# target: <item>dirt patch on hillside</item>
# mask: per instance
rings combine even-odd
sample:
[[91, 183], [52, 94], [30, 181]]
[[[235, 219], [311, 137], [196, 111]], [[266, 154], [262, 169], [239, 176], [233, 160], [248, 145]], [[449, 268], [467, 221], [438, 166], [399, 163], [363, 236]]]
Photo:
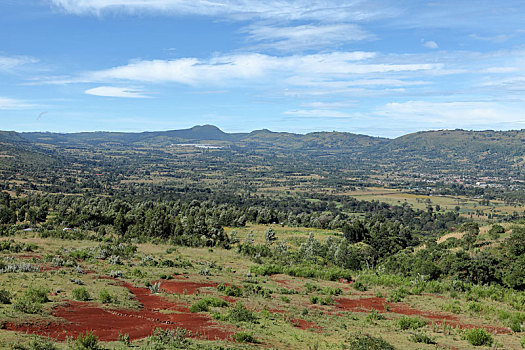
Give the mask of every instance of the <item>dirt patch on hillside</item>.
[[493, 333], [502, 334], [511, 333], [510, 328], [491, 326], [469, 324], [460, 322], [457, 316], [449, 314], [419, 310], [402, 303], [387, 303], [385, 298], [375, 297], [369, 298], [354, 299], [340, 298], [336, 299], [336, 307], [345, 311], [358, 312], [369, 312], [373, 309], [379, 312], [386, 312], [385, 304], [388, 308], [388, 312], [410, 316], [419, 316], [435, 323], [441, 324], [445, 323], [453, 327], [458, 327], [463, 329], [478, 328], [484, 328], [488, 331]]
[[61, 306], [56, 307], [53, 311], [54, 316], [65, 319], [65, 323], [27, 324], [18, 324], [8, 323], [4, 325], [6, 329], [42, 335], [59, 340], [65, 340], [67, 335], [75, 337], [89, 330], [93, 332], [102, 341], [113, 341], [118, 339], [119, 334], [128, 334], [132, 340], [143, 338], [151, 335], [154, 328], [172, 329], [181, 328], [191, 332], [191, 336], [212, 340], [217, 339], [228, 340], [233, 333], [232, 328], [214, 323], [208, 315], [196, 313], [191, 313], [185, 305], [169, 301], [157, 295], [152, 295], [149, 290], [145, 288], [135, 287], [128, 283], [122, 281], [121, 285], [127, 288], [144, 307], [139, 310], [115, 309], [104, 309], [93, 303], [71, 301]]
[[211, 283], [213, 282], [206, 283], [192, 282], [188, 281], [176, 280], [162, 280], [155, 282], [160, 282], [160, 289], [168, 293], [179, 294], [195, 294], [200, 288], [209, 287], [216, 287], [219, 285], [216, 283]]
[[304, 330], [309, 329], [313, 329], [320, 330], [321, 328], [314, 322], [310, 322], [302, 319], [296, 318], [298, 319], [294, 319], [290, 320], [290, 321], [293, 326]]

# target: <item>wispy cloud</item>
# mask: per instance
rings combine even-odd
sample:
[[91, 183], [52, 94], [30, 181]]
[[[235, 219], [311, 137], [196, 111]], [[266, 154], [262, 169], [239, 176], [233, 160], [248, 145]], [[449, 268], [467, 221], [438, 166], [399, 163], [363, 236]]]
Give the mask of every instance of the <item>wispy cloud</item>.
[[288, 115], [300, 117], [317, 118], [351, 118], [355, 116], [352, 114], [343, 112], [339, 110], [329, 109], [302, 109], [300, 110], [294, 110], [286, 111], [285, 114]]
[[377, 115], [392, 118], [390, 119], [406, 121], [417, 122], [421, 125], [431, 125], [444, 128], [478, 126], [491, 125], [496, 121], [499, 123], [515, 123], [525, 121], [525, 115], [520, 108], [493, 102], [463, 101], [441, 102], [419, 101], [409, 101], [405, 102], [397, 102], [389, 103], [376, 111]]
[[[194, 58], [184, 58], [173, 60], [162, 60], [136, 61], [129, 64], [104, 70], [85, 73], [76, 81], [101, 81], [122, 80], [157, 83], [162, 82], [171, 82], [192, 85], [201, 85], [210, 84], [223, 85], [233, 82], [246, 81], [256, 84], [263, 78], [285, 80], [294, 76], [306, 77], [305, 81], [321, 76], [325, 81], [338, 80], [343, 78], [347, 81], [359, 75], [382, 73], [409, 72], [431, 70], [435, 71], [443, 68], [443, 64], [427, 63], [409, 63], [403, 64], [369, 63], [368, 59], [375, 57], [375, 53], [365, 52], [333, 52], [324, 54], [281, 56], [273, 56], [261, 54], [245, 54], [218, 56], [205, 60]], [[387, 83], [386, 81], [363, 80], [354, 82], [354, 85], [378, 85]], [[400, 81], [390, 80], [388, 83], [394, 85], [406, 85]], [[341, 84], [352, 84], [345, 81]], [[75, 82], [74, 77], [70, 82]]]
[[328, 18], [332, 21], [343, 21], [347, 20], [362, 21], [389, 16], [398, 11], [383, 2], [368, 2], [360, 0], [271, 0], [265, 1], [251, 0], [127, 0], [51, 0], [54, 5], [70, 13], [79, 14], [101, 14], [105, 12], [125, 11], [125, 12], [142, 14], [146, 11], [166, 14], [183, 15], [219, 16], [242, 20], [250, 19], [319, 20], [324, 21]]
[[431, 49], [437, 49], [439, 48], [438, 44], [434, 41], [424, 41], [423, 44], [424, 47]]
[[105, 86], [101, 86], [95, 88], [89, 89], [85, 91], [86, 94], [91, 95], [106, 97], [131, 98], [150, 98], [141, 91], [130, 88], [123, 87]]
[[475, 34], [470, 34], [469, 37], [473, 39], [484, 41], [489, 41], [495, 43], [502, 43], [506, 41], [512, 37], [512, 35], [508, 35], [502, 34], [491, 36], [482, 36]]
[[24, 56], [0, 56], [0, 71], [6, 71], [14, 69], [24, 65], [35, 63], [39, 62], [36, 58]]
[[355, 24], [344, 24], [340, 23], [326, 24], [312, 24], [292, 26], [276, 26], [260, 23], [243, 28], [242, 32], [248, 33], [247, 41], [258, 43], [251, 48], [256, 49], [272, 49], [292, 52], [301, 50], [314, 49], [319, 50], [324, 47], [338, 47], [350, 42], [375, 39], [375, 35], [367, 31]]
[[4, 97], [0, 97], [0, 110], [15, 110], [32, 108], [36, 107], [35, 105], [23, 100], [15, 99]]

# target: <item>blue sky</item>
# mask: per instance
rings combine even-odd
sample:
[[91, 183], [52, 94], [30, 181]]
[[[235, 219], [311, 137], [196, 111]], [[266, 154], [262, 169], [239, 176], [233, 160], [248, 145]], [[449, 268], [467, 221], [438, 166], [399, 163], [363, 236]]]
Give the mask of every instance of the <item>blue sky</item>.
[[302, 133], [321, 130], [335, 130], [391, 137], [421, 130], [438, 129], [525, 129], [525, 2], [518, 0], [497, 1], [309, 0], [1, 0], [0, 8], [0, 130], [69, 132], [102, 130], [115, 131], [176, 130], [199, 124], [213, 124], [230, 133], [264, 128]]

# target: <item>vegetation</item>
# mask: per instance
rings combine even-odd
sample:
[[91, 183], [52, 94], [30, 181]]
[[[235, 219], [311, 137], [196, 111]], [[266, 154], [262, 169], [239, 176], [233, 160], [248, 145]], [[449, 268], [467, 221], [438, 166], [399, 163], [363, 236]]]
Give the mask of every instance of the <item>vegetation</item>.
[[[525, 320], [525, 250], [524, 131], [496, 132], [439, 131], [411, 134], [392, 140], [342, 133], [285, 134], [262, 130], [247, 134], [227, 134], [209, 125], [185, 130], [142, 134], [108, 133], [57, 134], [47, 133], [0, 133], [0, 190], [0, 348], [35, 349], [71, 348], [76, 349], [199, 349], [302, 348], [375, 349], [465, 348], [469, 345], [514, 348], [522, 343]], [[119, 329], [85, 321], [82, 306], [115, 322]], [[28, 336], [40, 333], [44, 322], [50, 334], [71, 335], [67, 343]], [[185, 144], [213, 144], [216, 148], [199, 148]], [[365, 326], [369, 335], [359, 334]]]

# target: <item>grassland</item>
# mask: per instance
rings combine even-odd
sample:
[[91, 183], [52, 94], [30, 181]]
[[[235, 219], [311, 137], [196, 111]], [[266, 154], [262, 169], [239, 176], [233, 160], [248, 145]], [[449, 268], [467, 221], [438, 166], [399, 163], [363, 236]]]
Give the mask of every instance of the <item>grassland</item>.
[[[480, 288], [476, 293], [449, 292], [437, 283], [433, 285], [392, 276], [363, 271], [352, 281], [328, 281], [283, 275], [257, 276], [250, 272], [254, 262], [237, 253], [236, 249], [176, 247], [161, 243], [138, 244], [136, 252], [123, 257], [117, 264], [110, 258], [102, 259], [96, 255], [105, 243], [77, 240], [43, 239], [33, 232], [20, 232], [15, 241], [33, 248], [31, 252], [1, 252], [0, 257], [11, 264], [25, 262], [38, 268], [35, 272], [1, 273], [0, 278], [1, 289], [11, 292], [11, 303], [0, 305], [0, 347], [8, 349], [12, 343], [29, 343], [35, 333], [58, 339], [57, 348], [68, 348], [81, 331], [91, 330], [104, 341], [100, 342], [107, 349], [147, 347], [149, 340], [134, 330], [144, 321], [149, 332], [156, 327], [193, 330], [193, 338], [180, 346], [206, 347], [300, 349], [343, 349], [356, 335], [365, 334], [382, 338], [399, 349], [467, 349], [474, 348], [464, 337], [468, 328], [482, 328], [493, 334], [495, 348], [520, 349], [521, 334], [510, 331], [508, 319], [517, 313], [507, 299], [492, 298]], [[290, 249], [296, 249], [310, 234], [323, 241], [332, 235], [338, 235], [338, 231], [273, 226], [280, 240], [288, 242]], [[46, 288], [49, 301], [44, 303], [42, 311], [30, 315], [14, 307], [29, 288]], [[133, 326], [116, 329], [103, 328], [76, 313], [70, 305], [115, 319], [115, 328], [122, 324], [120, 314], [132, 319]], [[267, 225], [250, 225], [236, 230], [242, 241], [250, 234], [256, 242], [263, 243]], [[227, 305], [220, 307], [210, 306], [207, 311], [189, 313], [187, 309], [210, 296], [225, 301]], [[228, 318], [240, 302], [255, 319], [249, 321]], [[85, 288], [90, 297], [87, 301], [74, 301], [76, 288]], [[245, 343], [233, 340], [238, 333], [252, 335], [255, 343]], [[241, 294], [222, 292], [220, 286], [240, 286]], [[118, 340], [118, 333], [130, 333], [131, 345]], [[432, 344], [414, 342], [414, 335], [424, 334]], [[109, 293], [111, 301], [103, 303], [100, 296], [103, 289]], [[146, 287], [161, 282], [158, 294]], [[219, 339], [210, 339], [209, 335], [219, 331]], [[170, 323], [156, 322], [155, 319], [164, 320], [177, 320]], [[154, 303], [156, 308], [150, 310], [149, 303]], [[191, 320], [193, 314], [200, 325]], [[488, 229], [482, 227], [481, 236]], [[150, 318], [141, 319], [143, 313]]]

